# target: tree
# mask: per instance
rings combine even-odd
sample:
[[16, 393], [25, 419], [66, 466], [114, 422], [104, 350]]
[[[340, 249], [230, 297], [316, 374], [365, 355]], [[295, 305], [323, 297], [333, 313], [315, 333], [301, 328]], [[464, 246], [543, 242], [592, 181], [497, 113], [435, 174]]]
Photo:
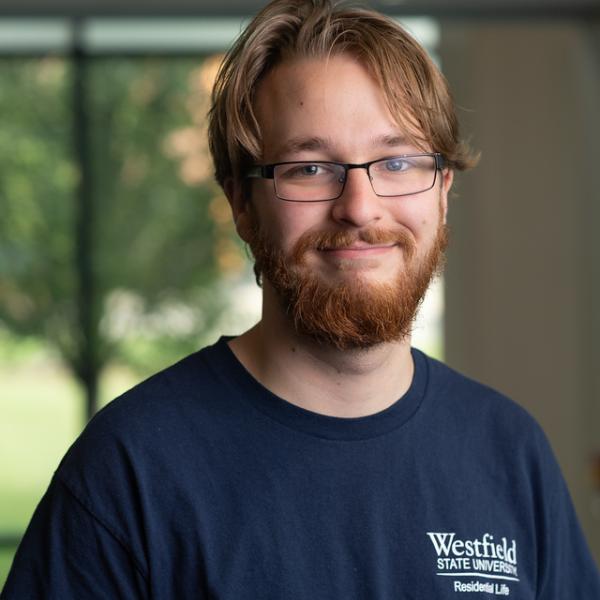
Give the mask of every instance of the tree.
[[[9, 116], [0, 132], [0, 323], [16, 333], [40, 337], [52, 342], [87, 392], [88, 415], [96, 409], [95, 389], [100, 371], [114, 358], [137, 362], [130, 349], [131, 331], [142, 332], [162, 345], [164, 362], [201, 345], [203, 332], [218, 318], [225, 305], [218, 283], [224, 272], [239, 270], [243, 262], [227, 213], [226, 202], [212, 181], [204, 139], [205, 115], [208, 104], [208, 80], [214, 69], [214, 60], [203, 63], [197, 59], [123, 59], [95, 57], [86, 61], [85, 88], [87, 103], [89, 170], [86, 175], [92, 209], [78, 221], [76, 193], [82, 175], [73, 156], [72, 98], [74, 63], [62, 58], [6, 59], [0, 63], [0, 111]], [[87, 272], [92, 292], [87, 309], [89, 332], [82, 329], [81, 274]], [[92, 245], [86, 266], [82, 269], [83, 252], [75, 234], [83, 222]], [[158, 365], [143, 365], [149, 371]]]

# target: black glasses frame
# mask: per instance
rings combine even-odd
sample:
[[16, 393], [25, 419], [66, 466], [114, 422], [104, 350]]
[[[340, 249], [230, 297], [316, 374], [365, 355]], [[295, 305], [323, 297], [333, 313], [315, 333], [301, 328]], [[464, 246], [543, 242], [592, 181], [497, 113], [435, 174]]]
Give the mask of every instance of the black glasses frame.
[[366, 170], [372, 185], [372, 180], [370, 172], [371, 165], [383, 161], [397, 159], [422, 157], [429, 156], [434, 158], [435, 162], [435, 170], [432, 185], [424, 189], [409, 193], [389, 195], [379, 194], [373, 189], [374, 193], [380, 197], [394, 197], [411, 195], [424, 192], [433, 188], [437, 180], [437, 173], [447, 166], [447, 162], [441, 153], [419, 153], [415, 154], [408, 154], [385, 157], [364, 163], [344, 163], [333, 161], [316, 160], [308, 161], [287, 161], [263, 165], [255, 165], [247, 170], [245, 176], [248, 178], [258, 178], [271, 179], [275, 180], [275, 167], [288, 164], [328, 164], [343, 167], [344, 171], [344, 176], [340, 193], [336, 197], [314, 200], [296, 200], [282, 197], [277, 194], [277, 188], [274, 180], [274, 185], [276, 197], [282, 201], [303, 203], [322, 202], [335, 200], [341, 197], [344, 191], [347, 179], [348, 171], [352, 169], [364, 169]]

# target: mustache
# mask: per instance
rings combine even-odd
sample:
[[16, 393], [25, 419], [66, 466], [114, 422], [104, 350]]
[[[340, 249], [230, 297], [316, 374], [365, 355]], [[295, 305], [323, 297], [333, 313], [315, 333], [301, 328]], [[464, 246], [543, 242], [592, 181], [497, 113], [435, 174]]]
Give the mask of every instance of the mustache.
[[373, 245], [398, 245], [406, 251], [408, 260], [412, 258], [416, 250], [414, 239], [405, 229], [399, 229], [365, 228], [356, 231], [350, 230], [312, 231], [304, 233], [295, 244], [292, 254], [292, 261], [296, 264], [301, 264], [305, 255], [308, 250], [332, 250], [346, 248], [359, 241]]

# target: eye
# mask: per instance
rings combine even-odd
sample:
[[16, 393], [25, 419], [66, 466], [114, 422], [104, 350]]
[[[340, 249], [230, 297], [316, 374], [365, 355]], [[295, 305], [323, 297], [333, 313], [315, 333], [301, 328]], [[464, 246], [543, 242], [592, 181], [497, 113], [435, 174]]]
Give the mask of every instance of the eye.
[[382, 162], [382, 169], [387, 171], [394, 172], [404, 171], [408, 169], [411, 165], [407, 160], [399, 158], [392, 158]]
[[319, 170], [319, 166], [317, 165], [311, 164], [313, 165], [305, 165], [302, 169], [303, 174], [309, 175], [313, 175], [317, 174]]
[[292, 169], [292, 173], [297, 176], [314, 176], [318, 175], [322, 173], [322, 166], [318, 164], [304, 164], [302, 165], [298, 165], [296, 168]]
[[335, 174], [335, 170], [331, 167], [333, 166], [326, 163], [291, 163], [280, 167], [278, 174], [281, 177], [289, 179], [318, 179], [331, 177]]

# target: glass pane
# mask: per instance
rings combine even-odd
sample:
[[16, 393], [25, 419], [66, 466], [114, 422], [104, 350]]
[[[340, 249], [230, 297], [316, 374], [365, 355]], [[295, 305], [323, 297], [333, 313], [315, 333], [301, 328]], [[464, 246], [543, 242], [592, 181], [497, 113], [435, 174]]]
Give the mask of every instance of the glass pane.
[[[249, 268], [232, 226], [228, 204], [213, 180], [207, 153], [205, 123], [209, 91], [219, 58], [92, 58], [85, 67], [83, 92], [87, 108], [81, 122], [73, 105], [73, 65], [58, 58], [0, 60], [0, 109], [6, 117], [0, 130], [0, 392], [2, 407], [0, 430], [0, 538], [20, 536], [59, 461], [85, 421], [81, 374], [83, 353], [92, 348], [96, 368], [100, 373], [101, 405], [148, 374], [209, 343], [220, 332], [237, 332], [257, 318], [256, 294], [248, 294]], [[91, 253], [89, 273], [94, 297], [93, 340], [81, 336], [78, 297], [82, 275], [80, 243], [83, 231], [78, 221], [80, 167], [73, 157], [73, 135], [76, 130], [87, 138], [86, 151], [90, 158], [89, 197], [92, 207], [85, 227]], [[235, 312], [233, 298], [246, 298], [243, 310]]]
[[[61, 456], [80, 426], [72, 399], [71, 385], [57, 384], [54, 369], [59, 346], [64, 343], [64, 333], [73, 323], [72, 300], [75, 290], [75, 282], [71, 267], [75, 244], [70, 234], [76, 173], [71, 159], [69, 116], [69, 66], [63, 59], [49, 57], [37, 59], [0, 58], [0, 113], [3, 117], [0, 133], [0, 409], [0, 537], [5, 544], [0, 555], [0, 586], [13, 551], [9, 538], [18, 539]], [[35, 336], [54, 340], [54, 350], [41, 356], [41, 344], [31, 341]]]

